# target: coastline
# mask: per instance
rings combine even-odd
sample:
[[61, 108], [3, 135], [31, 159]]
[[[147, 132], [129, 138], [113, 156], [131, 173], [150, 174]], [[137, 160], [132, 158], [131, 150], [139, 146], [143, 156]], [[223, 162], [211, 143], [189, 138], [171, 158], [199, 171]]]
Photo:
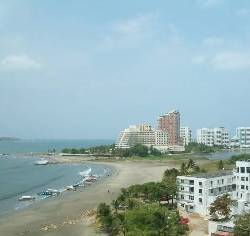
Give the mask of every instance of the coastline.
[[[101, 161], [95, 162], [83, 160], [82, 158], [63, 158], [63, 161], [60, 156], [60, 163], [64, 163], [68, 162], [75, 163], [88, 163], [105, 165], [112, 169], [112, 175], [101, 180], [86, 190], [68, 193], [61, 197], [54, 198], [47, 201], [40, 202], [20, 211], [9, 214], [0, 218], [0, 231], [4, 236], [23, 235], [56, 235], [96, 235], [95, 230], [88, 226], [90, 223], [86, 214], [90, 213], [92, 209], [96, 208], [100, 202], [104, 202], [109, 203], [117, 197], [122, 187], [127, 187], [133, 184], [138, 184], [151, 181], [157, 181], [161, 179], [164, 171], [168, 168], [176, 167], [173, 164], [163, 162], [139, 161], [141, 162], [125, 161], [109, 162]], [[107, 192], [109, 188], [110, 193]]]

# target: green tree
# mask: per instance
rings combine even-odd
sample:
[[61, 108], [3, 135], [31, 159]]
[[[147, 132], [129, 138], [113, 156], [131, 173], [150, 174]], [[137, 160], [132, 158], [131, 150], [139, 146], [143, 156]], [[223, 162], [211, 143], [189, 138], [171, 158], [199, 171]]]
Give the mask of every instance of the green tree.
[[218, 163], [218, 170], [223, 170], [224, 168], [224, 164], [222, 160], [221, 159]]
[[237, 236], [249, 236], [250, 234], [250, 212], [243, 214], [236, 217], [234, 223], [235, 224], [234, 231], [234, 235]]
[[216, 199], [210, 206], [209, 212], [212, 219], [213, 220], [218, 221], [222, 221], [220, 222], [226, 221], [230, 219], [231, 209], [235, 204], [237, 202], [234, 200], [232, 200], [229, 194], [223, 194], [223, 195], [216, 198]]

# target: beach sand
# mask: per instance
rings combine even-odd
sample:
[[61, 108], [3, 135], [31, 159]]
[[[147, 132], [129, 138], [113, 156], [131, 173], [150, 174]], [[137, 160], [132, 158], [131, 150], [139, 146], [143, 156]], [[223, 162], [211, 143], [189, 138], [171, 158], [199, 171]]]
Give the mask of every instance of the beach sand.
[[78, 236], [87, 235], [85, 236], [98, 235], [94, 228], [90, 226], [93, 221], [94, 217], [86, 217], [86, 215], [93, 209], [97, 207], [100, 202], [104, 202], [109, 203], [117, 197], [122, 187], [127, 187], [133, 184], [138, 184], [151, 181], [157, 181], [161, 180], [163, 173], [167, 168], [176, 167], [167, 163], [148, 161], [140, 161], [136, 162], [128, 161], [121, 161], [117, 162], [96, 162], [100, 164], [110, 165], [113, 169], [113, 175], [85, 189], [70, 193], [65, 194], [65, 195], [35, 204], [25, 209], [13, 213], [4, 217], [0, 218], [0, 235], [7, 236], [23, 235], [38, 236], [44, 235], [49, 236], [67, 236], [71, 235]]

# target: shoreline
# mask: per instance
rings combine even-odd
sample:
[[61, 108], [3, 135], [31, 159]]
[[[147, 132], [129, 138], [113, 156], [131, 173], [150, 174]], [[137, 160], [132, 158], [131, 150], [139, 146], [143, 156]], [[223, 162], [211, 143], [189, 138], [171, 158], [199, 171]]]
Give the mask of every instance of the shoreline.
[[[161, 179], [164, 171], [168, 168], [176, 167], [171, 165], [172, 164], [156, 162], [154, 163], [145, 161], [137, 162], [128, 161], [116, 162], [94, 162], [86, 161], [89, 163], [105, 165], [112, 169], [112, 175], [102, 180], [82, 191], [78, 191], [67, 194], [64, 196], [35, 204], [26, 209], [11, 214], [0, 218], [0, 231], [4, 236], [23, 235], [52, 235], [56, 236], [63, 235], [96, 235], [95, 230], [90, 227], [88, 227], [89, 223], [84, 216], [97, 207], [100, 202], [104, 202], [109, 203], [117, 197], [122, 187], [127, 187], [133, 184], [138, 184], [151, 181], [157, 181]], [[70, 162], [75, 162], [71, 160], [67, 160]], [[109, 188], [110, 193], [107, 192]]]

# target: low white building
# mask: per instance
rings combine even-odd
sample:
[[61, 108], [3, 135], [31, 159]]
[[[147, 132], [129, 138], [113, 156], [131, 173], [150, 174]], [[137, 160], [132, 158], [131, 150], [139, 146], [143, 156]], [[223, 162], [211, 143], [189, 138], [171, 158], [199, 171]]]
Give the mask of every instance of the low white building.
[[191, 141], [192, 137], [192, 133], [191, 128], [187, 127], [180, 127], [180, 136], [182, 140], [184, 146], [188, 145]]
[[234, 190], [233, 181], [233, 172], [229, 171], [222, 171], [217, 173], [203, 173], [191, 176], [178, 176], [177, 179], [179, 187], [178, 202], [178, 207], [179, 207], [188, 212], [194, 212], [198, 213], [203, 216], [209, 215], [209, 207], [212, 202], [220, 195], [226, 193], [230, 193]]
[[197, 143], [201, 143], [206, 145], [208, 146], [212, 146], [216, 145], [218, 146], [229, 147], [229, 135], [228, 130], [223, 127], [218, 127], [220, 128], [202, 128], [197, 130]]
[[222, 195], [225, 193], [229, 193], [233, 199], [237, 200], [237, 206], [232, 209], [232, 214], [240, 214], [246, 211], [250, 211], [250, 160], [248, 161], [236, 161], [236, 169], [233, 171], [222, 171], [214, 173], [203, 173], [195, 175], [189, 176], [178, 176], [177, 181], [179, 189], [178, 198], [178, 207], [179, 207], [188, 212], [195, 212], [203, 216], [209, 215], [209, 209], [210, 205], [217, 197]]

